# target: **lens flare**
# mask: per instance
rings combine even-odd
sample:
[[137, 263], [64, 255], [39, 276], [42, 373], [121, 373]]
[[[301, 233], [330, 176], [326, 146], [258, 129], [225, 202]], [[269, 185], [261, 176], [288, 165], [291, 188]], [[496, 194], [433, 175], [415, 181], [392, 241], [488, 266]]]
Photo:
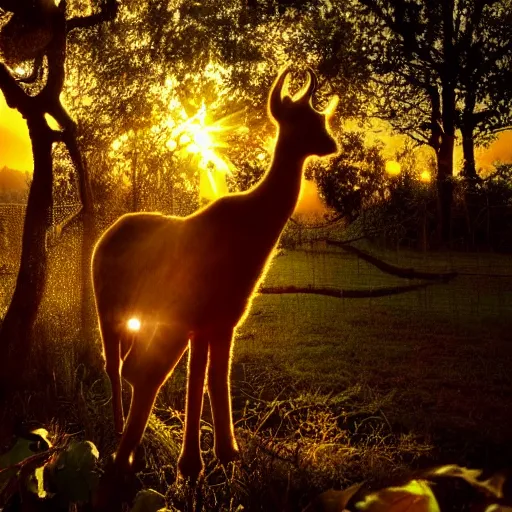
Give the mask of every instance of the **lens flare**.
[[141, 326], [141, 323], [139, 319], [137, 318], [130, 318], [127, 323], [127, 327], [130, 331], [135, 332], [139, 331]]

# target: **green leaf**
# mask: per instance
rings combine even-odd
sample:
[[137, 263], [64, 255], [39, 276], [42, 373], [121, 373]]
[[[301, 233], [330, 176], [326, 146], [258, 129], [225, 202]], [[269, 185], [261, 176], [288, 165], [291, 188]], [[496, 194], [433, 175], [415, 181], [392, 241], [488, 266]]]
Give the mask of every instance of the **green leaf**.
[[13, 447], [7, 452], [0, 456], [0, 493], [12, 477], [16, 475], [19, 469], [11, 467], [17, 464], [28, 458], [36, 453], [47, 450], [51, 444], [48, 438], [48, 431], [41, 428], [30, 432], [31, 438], [19, 437]]
[[474, 469], [474, 470], [456, 465], [447, 465], [435, 468], [427, 472], [425, 476], [438, 476], [460, 478], [464, 480], [474, 487], [485, 493], [486, 495], [498, 498], [503, 498], [503, 486], [506, 480], [505, 476], [499, 473], [494, 474], [492, 477], [485, 481], [477, 480], [482, 475], [483, 471]]
[[357, 509], [366, 512], [440, 512], [440, 508], [428, 482], [423, 480], [413, 480], [401, 487], [392, 487], [386, 488], [374, 493], [367, 495], [364, 500], [359, 502], [355, 505]]
[[97, 487], [99, 482], [99, 476], [97, 466], [97, 462], [99, 455], [96, 446], [87, 440], [82, 442], [71, 442], [65, 450], [61, 452], [46, 465], [45, 472], [45, 489], [60, 495], [61, 498], [70, 502], [84, 502], [89, 501], [92, 494]]
[[157, 512], [168, 511], [169, 509], [165, 508], [166, 506], [165, 498], [163, 495], [152, 489], [146, 489], [138, 492], [135, 499], [134, 504], [130, 512]]

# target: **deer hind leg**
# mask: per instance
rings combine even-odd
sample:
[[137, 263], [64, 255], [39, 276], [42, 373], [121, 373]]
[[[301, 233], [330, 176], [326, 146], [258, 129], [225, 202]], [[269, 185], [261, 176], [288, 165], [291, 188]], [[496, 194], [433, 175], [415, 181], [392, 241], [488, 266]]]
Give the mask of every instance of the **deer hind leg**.
[[215, 436], [214, 445], [215, 453], [220, 462], [224, 465], [238, 458], [238, 449], [234, 434], [234, 429], [232, 419], [230, 384], [231, 352], [233, 332], [231, 328], [216, 333], [210, 338], [209, 347], [208, 388], [214, 423], [214, 432]]
[[[155, 331], [150, 340], [145, 340], [138, 336], [134, 341], [138, 346], [134, 346], [127, 356], [126, 362], [131, 366], [129, 383], [132, 387], [132, 399], [126, 424], [115, 458], [115, 465], [122, 470], [126, 470], [131, 466], [133, 455], [144, 434], [150, 414], [158, 392], [161, 386], [167, 379], [182, 356], [187, 346], [187, 333], [174, 331], [161, 324]], [[140, 345], [147, 343], [144, 348]]]
[[115, 429], [117, 433], [122, 434], [124, 423], [124, 417], [122, 399], [122, 385], [120, 371], [121, 366], [120, 349], [122, 333], [118, 330], [112, 322], [105, 321], [103, 316], [99, 312], [99, 321], [101, 334], [103, 342], [105, 362], [105, 368], [111, 384], [112, 401]]
[[202, 335], [198, 334], [191, 339], [189, 343], [189, 355], [187, 385], [187, 396], [185, 416], [185, 431], [182, 449], [178, 463], [178, 468], [182, 476], [196, 482], [203, 468], [203, 463], [200, 451], [200, 421], [203, 403], [205, 377], [208, 358], [208, 342]]

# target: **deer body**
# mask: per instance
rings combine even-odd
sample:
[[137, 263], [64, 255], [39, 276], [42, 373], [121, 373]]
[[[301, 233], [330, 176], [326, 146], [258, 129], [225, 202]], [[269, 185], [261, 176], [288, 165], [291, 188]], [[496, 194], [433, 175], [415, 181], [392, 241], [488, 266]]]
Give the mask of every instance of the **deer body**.
[[[315, 85], [315, 78], [311, 71], [306, 91], [298, 101], [292, 101], [290, 97], [280, 98], [286, 71], [276, 79], [269, 101], [270, 110], [280, 127], [273, 162], [262, 181], [250, 191], [222, 197], [188, 217], [180, 218], [148, 213], [129, 214], [122, 217], [105, 232], [97, 244], [93, 257], [93, 282], [108, 374], [111, 382], [115, 425], [120, 433], [123, 429], [120, 372], [133, 389], [132, 402], [115, 461], [122, 468], [129, 467], [134, 450], [140, 442], [157, 393], [189, 345], [190, 348], [184, 445], [178, 465], [182, 475], [196, 479], [202, 468], [199, 441], [199, 426], [206, 372], [215, 428], [215, 453], [223, 464], [233, 460], [237, 453], [231, 416], [229, 376], [233, 332], [248, 309], [253, 292], [262, 276], [280, 235], [298, 201], [305, 158], [313, 154], [322, 156], [336, 152], [336, 144], [327, 130], [325, 116], [312, 108], [310, 101]], [[140, 319], [141, 327], [137, 333], [127, 332], [126, 321], [133, 317]], [[295, 116], [302, 111], [288, 124], [286, 117], [290, 110]]]

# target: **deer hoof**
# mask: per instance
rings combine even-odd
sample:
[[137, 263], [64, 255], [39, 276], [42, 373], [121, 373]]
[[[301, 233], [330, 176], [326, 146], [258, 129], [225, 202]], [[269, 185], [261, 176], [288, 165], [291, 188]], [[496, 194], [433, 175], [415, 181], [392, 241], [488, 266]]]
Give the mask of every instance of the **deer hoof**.
[[215, 453], [218, 459], [223, 466], [225, 466], [231, 462], [238, 460], [240, 456], [238, 448], [236, 445], [229, 445], [224, 447], [215, 447]]
[[200, 454], [193, 456], [187, 456], [186, 454], [182, 454], [178, 461], [178, 470], [182, 477], [189, 480], [194, 484], [198, 479], [203, 470], [203, 462], [201, 458]]

